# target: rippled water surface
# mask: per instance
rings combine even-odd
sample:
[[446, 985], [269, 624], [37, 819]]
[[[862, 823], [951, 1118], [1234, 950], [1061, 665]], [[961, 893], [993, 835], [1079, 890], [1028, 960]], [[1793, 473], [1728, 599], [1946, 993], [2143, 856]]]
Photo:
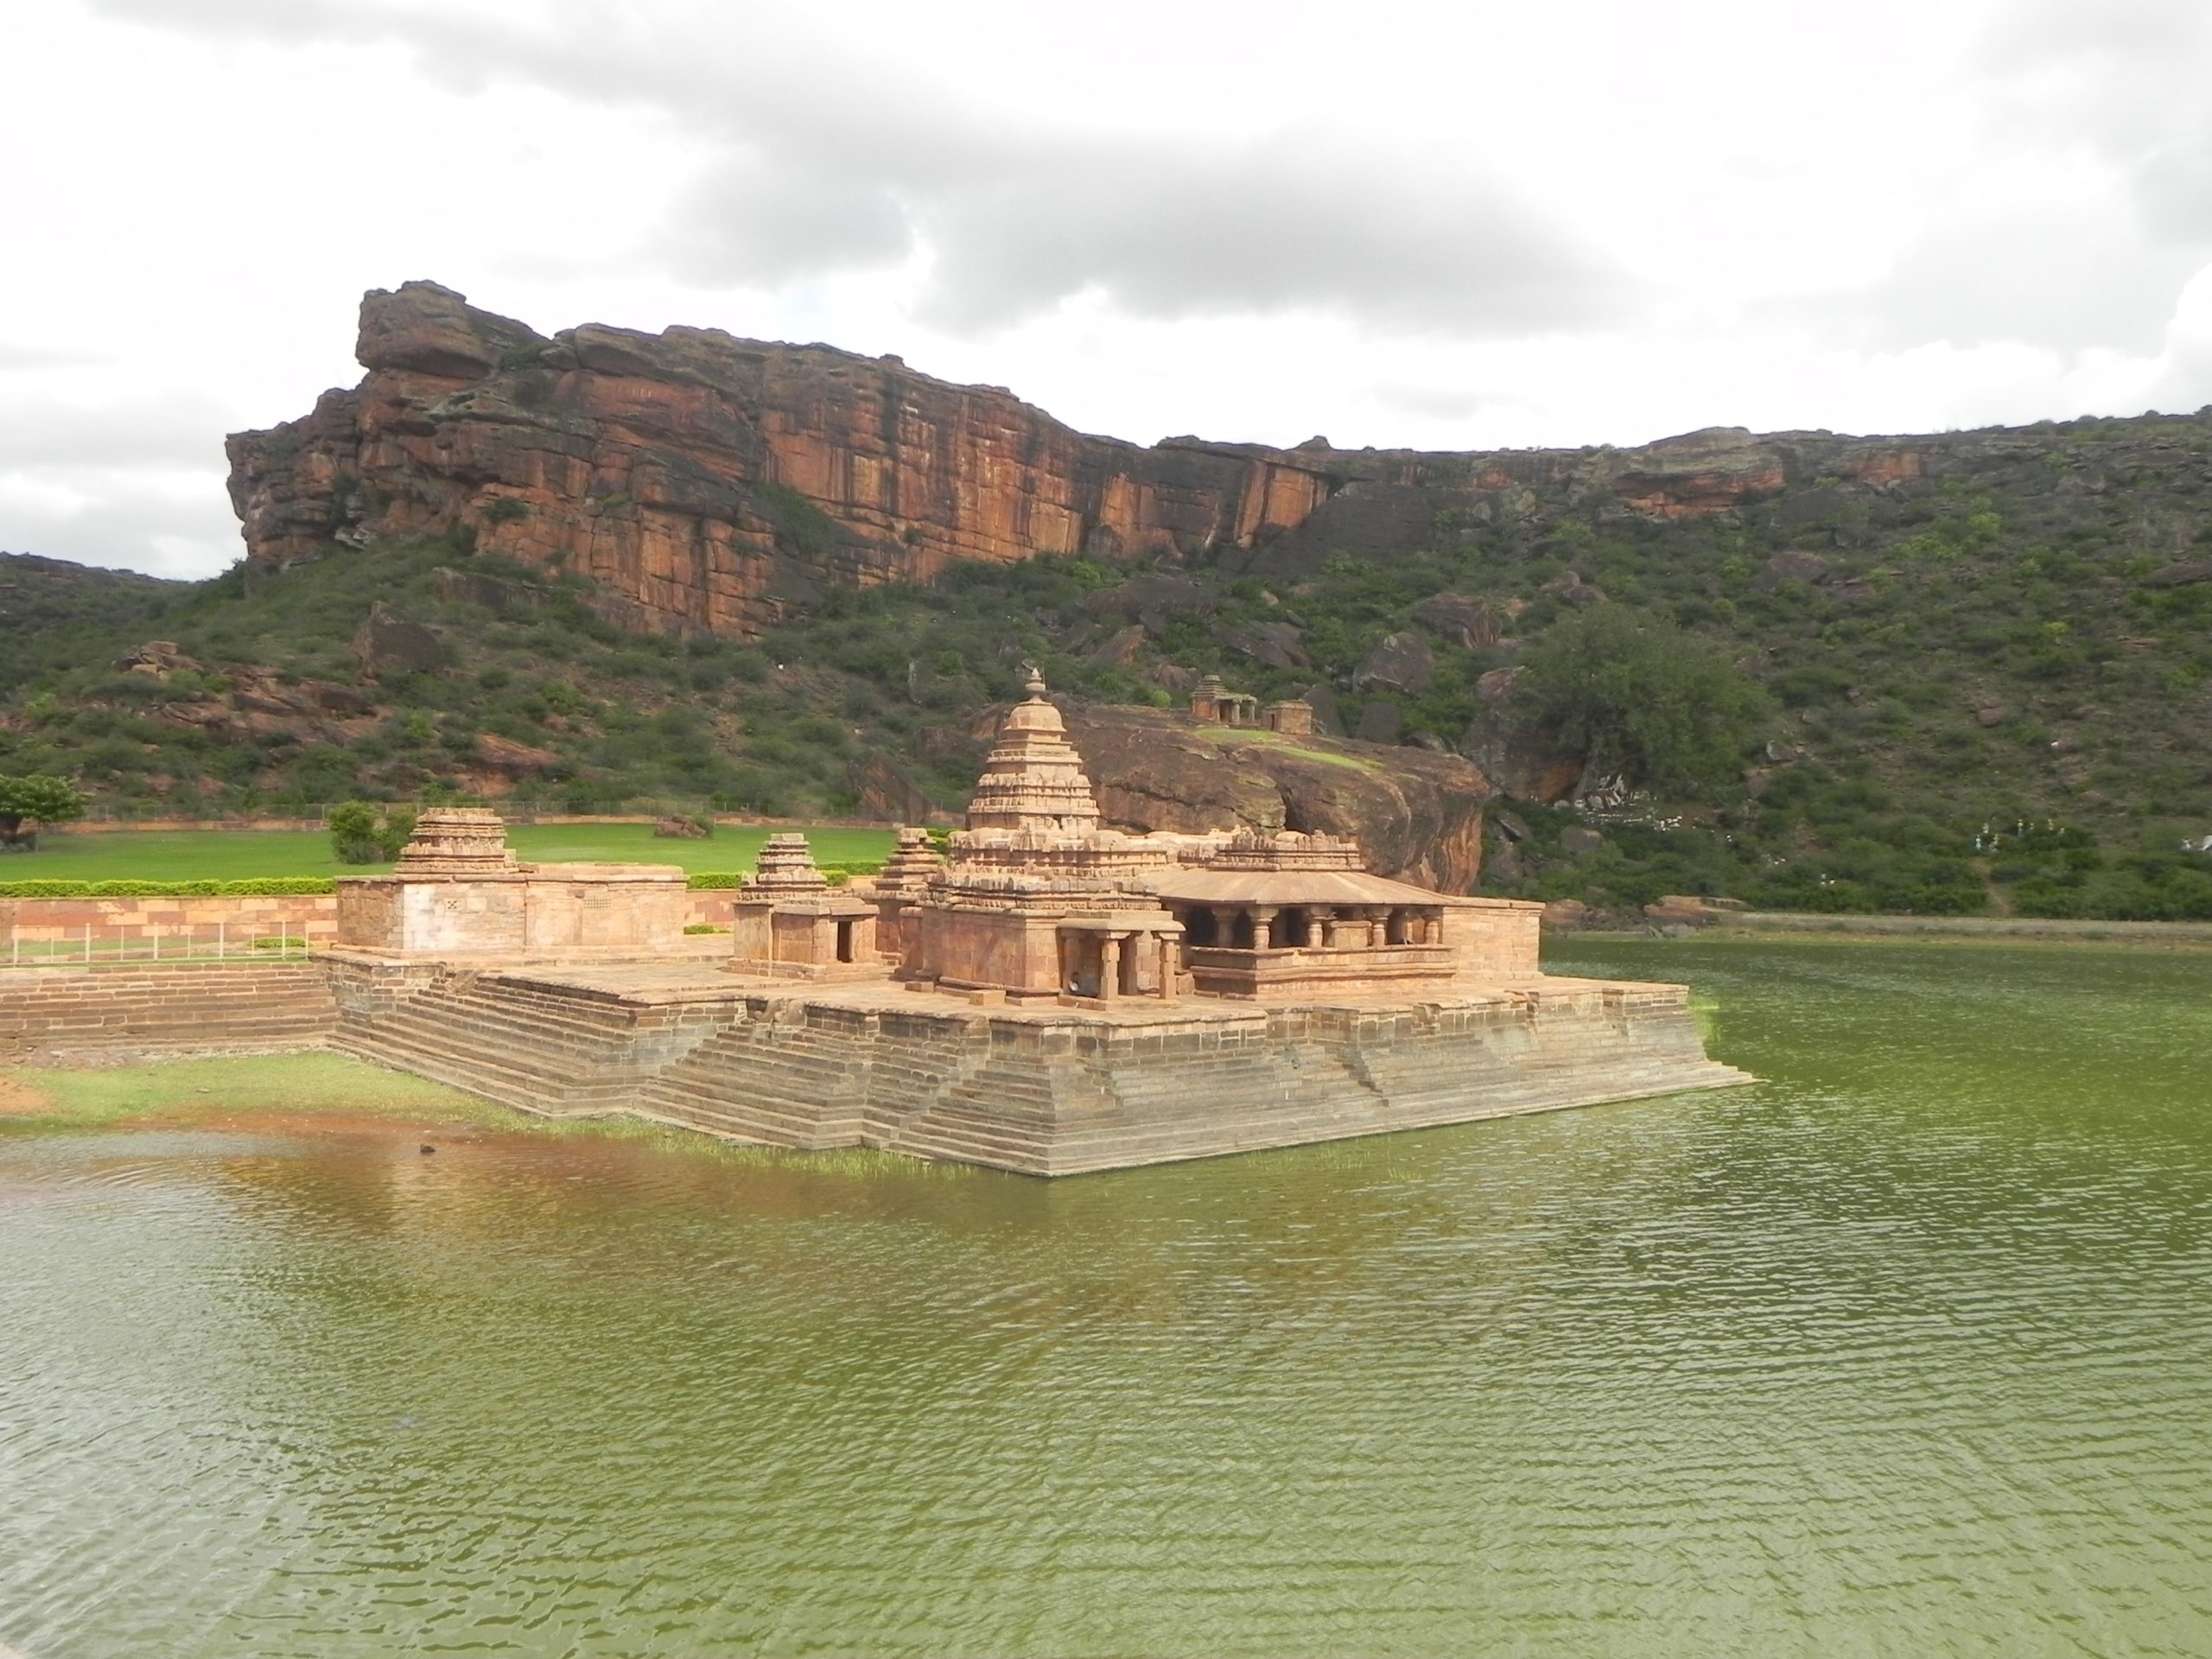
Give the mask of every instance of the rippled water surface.
[[1975, 948], [1613, 944], [1561, 952], [1570, 969], [1688, 979], [1719, 1003], [1714, 1051], [1770, 1079], [1759, 1087], [1054, 1184], [870, 1160], [756, 1165], [630, 1146], [492, 1137], [420, 1157], [413, 1135], [329, 1139], [137, 1133], [0, 1137], [0, 1637], [36, 1659], [216, 1655], [891, 1653], [2205, 1654], [2212, 1626], [2212, 957]]

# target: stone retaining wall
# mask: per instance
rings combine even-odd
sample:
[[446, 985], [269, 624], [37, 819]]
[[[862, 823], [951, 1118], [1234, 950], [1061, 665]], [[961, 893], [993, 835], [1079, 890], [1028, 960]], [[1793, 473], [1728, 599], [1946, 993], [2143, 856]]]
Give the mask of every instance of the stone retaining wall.
[[[93, 957], [149, 957], [157, 945], [178, 954], [223, 954], [251, 950], [255, 938], [288, 938], [315, 948], [336, 943], [338, 897], [334, 894], [236, 896], [168, 896], [48, 899], [0, 899], [0, 968], [11, 965], [24, 957], [49, 955], [48, 947], [84, 942], [88, 928]], [[730, 927], [734, 891], [685, 891], [683, 924]]]
[[97, 956], [99, 947], [143, 945], [149, 952], [157, 941], [212, 954], [220, 946], [248, 950], [256, 938], [286, 938], [314, 946], [331, 943], [336, 938], [336, 905], [334, 894], [219, 896], [167, 896], [99, 898], [0, 899], [0, 967], [9, 964], [11, 943], [69, 944], [84, 938], [87, 929]]
[[257, 963], [185, 963], [26, 969], [0, 976], [0, 1065], [103, 1065], [194, 1054], [289, 1052], [325, 1046], [337, 1024], [337, 1008], [320, 964], [295, 962]]

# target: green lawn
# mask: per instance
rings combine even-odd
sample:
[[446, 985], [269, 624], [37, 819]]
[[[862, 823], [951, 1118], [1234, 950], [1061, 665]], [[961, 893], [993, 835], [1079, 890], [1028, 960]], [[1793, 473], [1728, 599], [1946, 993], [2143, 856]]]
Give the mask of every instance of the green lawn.
[[[0, 881], [40, 879], [101, 880], [240, 880], [264, 876], [367, 874], [391, 866], [343, 866], [334, 857], [329, 836], [320, 831], [118, 832], [45, 836], [36, 854], [0, 855]], [[707, 840], [656, 839], [648, 823], [518, 825], [509, 830], [509, 843], [523, 861], [550, 862], [587, 861], [677, 864], [690, 871], [748, 871], [771, 829], [725, 826]], [[880, 861], [890, 855], [893, 838], [887, 829], [816, 828], [805, 830], [817, 861], [830, 863]]]

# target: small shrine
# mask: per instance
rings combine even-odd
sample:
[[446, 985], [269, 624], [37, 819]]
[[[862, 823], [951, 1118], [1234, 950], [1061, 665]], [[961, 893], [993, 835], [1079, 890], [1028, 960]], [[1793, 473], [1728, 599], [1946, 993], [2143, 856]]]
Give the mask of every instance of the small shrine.
[[834, 887], [816, 864], [804, 835], [786, 831], [772, 835], [763, 847], [755, 870], [734, 906], [732, 972], [814, 979], [882, 976], [885, 969], [876, 946], [878, 906], [871, 895]]
[[1314, 711], [1312, 704], [1301, 699], [1277, 701], [1262, 705], [1255, 696], [1228, 690], [1218, 675], [1208, 674], [1191, 694], [1187, 709], [1193, 723], [1243, 728], [1259, 728], [1284, 735], [1309, 736], [1315, 733]]

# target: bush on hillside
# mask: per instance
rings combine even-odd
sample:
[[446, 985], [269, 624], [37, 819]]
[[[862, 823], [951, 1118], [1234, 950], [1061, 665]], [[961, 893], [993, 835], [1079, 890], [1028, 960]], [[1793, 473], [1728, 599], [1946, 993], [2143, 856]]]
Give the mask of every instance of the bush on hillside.
[[1773, 712], [1768, 694], [1712, 648], [1666, 620], [1615, 604], [1602, 604], [1567, 615], [1552, 625], [1528, 655], [1516, 691], [1524, 722], [1564, 749], [1585, 755], [1602, 771], [1618, 773], [1629, 785], [1672, 795], [1697, 795], [1735, 777], [1760, 726]]

